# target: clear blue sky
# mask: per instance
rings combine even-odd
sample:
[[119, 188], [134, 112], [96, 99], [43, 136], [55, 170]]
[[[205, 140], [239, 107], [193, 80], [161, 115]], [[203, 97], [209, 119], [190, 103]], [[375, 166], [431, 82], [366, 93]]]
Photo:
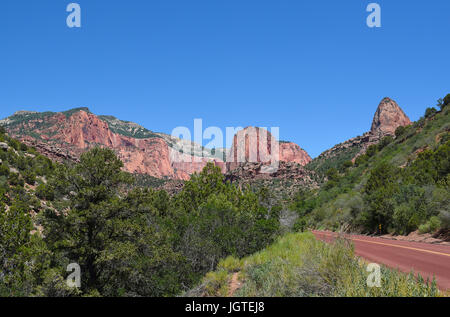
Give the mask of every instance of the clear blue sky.
[[[380, 100], [386, 96], [395, 99], [412, 120], [417, 120], [428, 106], [435, 105], [435, 100], [450, 92], [450, 0], [413, 1], [397, 0], [341, 0], [116, 0], [39, 0], [2, 0], [0, 4], [0, 118], [7, 117], [17, 110], [60, 111], [87, 105], [95, 114], [110, 114], [122, 119], [136, 122], [151, 130], [169, 133], [177, 126], [193, 127], [193, 118], [202, 118], [205, 126], [280, 126], [280, 139], [295, 141], [314, 157], [335, 144], [369, 130], [373, 114]], [[82, 10], [82, 29], [69, 29], [66, 25], [66, 6], [71, 2], [80, 3]], [[366, 6], [371, 2], [378, 2], [382, 9], [382, 28], [372, 30], [366, 26]]]

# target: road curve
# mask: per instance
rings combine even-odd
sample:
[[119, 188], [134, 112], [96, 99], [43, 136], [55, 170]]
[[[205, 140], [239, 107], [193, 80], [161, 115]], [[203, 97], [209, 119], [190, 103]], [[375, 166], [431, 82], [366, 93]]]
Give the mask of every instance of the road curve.
[[[438, 286], [441, 290], [450, 291], [450, 246], [429, 244], [425, 243], [391, 240], [360, 235], [353, 235], [345, 234], [345, 238], [351, 240], [355, 247], [355, 254], [372, 262], [386, 265], [387, 266], [408, 273], [413, 270], [416, 274], [419, 273], [425, 278], [432, 280], [434, 274]], [[331, 242], [337, 237], [337, 233], [320, 231], [312, 231], [316, 238], [325, 242]]]

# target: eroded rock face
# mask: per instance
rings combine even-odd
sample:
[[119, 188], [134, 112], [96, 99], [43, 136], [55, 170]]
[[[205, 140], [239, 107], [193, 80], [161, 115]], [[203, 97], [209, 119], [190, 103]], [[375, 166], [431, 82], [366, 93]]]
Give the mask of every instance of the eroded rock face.
[[[124, 170], [133, 173], [146, 174], [154, 177], [181, 180], [188, 180], [191, 174], [200, 171], [211, 161], [225, 173], [227, 169], [226, 163], [217, 156], [196, 152], [196, 156], [180, 152], [174, 144], [175, 140], [170, 136], [159, 133], [154, 133], [135, 124], [124, 122], [114, 118], [105, 121], [102, 116], [93, 115], [87, 108], [80, 108], [61, 113], [19, 112], [1, 122], [11, 135], [25, 143], [34, 147], [43, 154], [58, 161], [78, 161], [81, 154], [92, 147], [101, 146], [113, 149], [124, 164]], [[299, 163], [303, 165], [311, 160], [308, 154], [297, 145], [292, 143], [279, 143], [280, 160]], [[247, 158], [255, 156], [257, 162], [267, 162], [260, 153], [258, 146], [247, 142], [246, 154]], [[267, 147], [270, 154], [273, 136], [266, 134], [268, 139]], [[259, 140], [259, 135], [264, 130], [259, 128], [254, 131], [258, 134], [255, 140]], [[247, 131], [241, 131], [235, 136], [236, 140]], [[141, 133], [139, 137], [135, 133]]]
[[243, 163], [270, 163], [275, 161], [286, 162], [294, 162], [304, 166], [311, 161], [311, 157], [302, 149], [298, 145], [291, 142], [279, 142], [274, 138], [270, 132], [262, 128], [254, 127], [248, 127], [236, 133], [234, 137], [232, 146], [229, 151], [226, 158], [227, 166], [227, 171], [231, 171], [239, 166]]
[[[55, 159], [66, 159], [77, 160], [84, 151], [95, 146], [103, 146], [113, 149], [124, 163], [124, 169], [129, 172], [147, 174], [158, 178], [167, 177], [175, 178], [176, 174], [169, 159], [169, 148], [165, 141], [161, 138], [156, 137], [139, 139], [111, 132], [106, 122], [99, 119], [96, 115], [81, 110], [69, 116], [60, 113], [41, 119], [25, 121], [22, 126], [16, 126], [9, 130], [10, 134], [26, 143], [35, 146], [46, 155]], [[38, 134], [42, 141], [34, 139], [28, 135], [24, 136], [19, 132], [24, 128], [33, 131], [34, 134]]]
[[248, 185], [253, 185], [257, 188], [265, 187], [269, 189], [270, 193], [276, 197], [293, 197], [297, 193], [300, 188], [309, 188], [311, 189], [318, 188], [317, 178], [318, 178], [315, 172], [308, 170], [296, 162], [290, 162], [280, 161], [277, 169], [272, 173], [263, 172], [267, 166], [263, 163], [253, 163], [249, 162], [240, 164], [239, 166], [225, 174], [225, 179], [237, 185], [242, 188]]
[[280, 161], [289, 162], [294, 162], [299, 164], [303, 166], [307, 164], [312, 160], [308, 153], [304, 150], [298, 145], [294, 143], [290, 142], [281, 142], [280, 145]]
[[400, 126], [406, 126], [412, 123], [411, 122], [407, 115], [403, 111], [394, 100], [386, 97], [382, 100], [377, 109], [374, 116], [370, 132], [373, 134], [386, 135], [394, 135], [396, 129]]

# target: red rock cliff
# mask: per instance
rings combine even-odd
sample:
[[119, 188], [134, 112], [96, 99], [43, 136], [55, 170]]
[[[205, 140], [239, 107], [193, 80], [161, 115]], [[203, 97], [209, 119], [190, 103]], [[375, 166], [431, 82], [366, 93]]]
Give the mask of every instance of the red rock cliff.
[[[264, 129], [253, 127], [248, 127], [235, 134], [232, 146], [227, 155], [227, 170], [230, 171], [237, 167], [242, 163], [248, 162], [257, 163], [259, 162], [266, 163], [270, 162], [274, 159], [280, 161], [297, 163], [303, 166], [311, 161], [311, 157], [302, 149], [298, 145], [291, 142], [279, 142], [273, 137], [271, 133]], [[272, 155], [272, 151], [278, 151], [279, 155]]]
[[[124, 163], [124, 170], [133, 173], [147, 174], [159, 178], [165, 177], [186, 180], [195, 172], [200, 172], [208, 162], [213, 162], [226, 173], [226, 167], [224, 161], [213, 157], [194, 157], [188, 154], [181, 153], [173, 148], [173, 141], [169, 136], [148, 131], [149, 137], [143, 138], [132, 137], [125, 133], [116, 133], [106, 121], [85, 109], [62, 113], [51, 113], [45, 116], [41, 116], [37, 113], [17, 113], [25, 118], [10, 117], [8, 124], [17, 119], [14, 123], [8, 125], [8, 130], [12, 136], [34, 146], [44, 154], [55, 159], [62, 160], [67, 159], [76, 160], [84, 151], [95, 146], [103, 146], [113, 149]], [[279, 143], [280, 161], [295, 162], [305, 166], [311, 159], [308, 154], [297, 145], [292, 143]], [[246, 142], [247, 159], [255, 151], [258, 163], [265, 160], [261, 157], [258, 149]], [[268, 149], [270, 154], [270, 146], [273, 138], [268, 132]], [[239, 131], [234, 140], [248, 130]], [[131, 127], [143, 128], [130, 122]], [[257, 128], [258, 138], [262, 129]], [[128, 129], [127, 123], [122, 122]]]

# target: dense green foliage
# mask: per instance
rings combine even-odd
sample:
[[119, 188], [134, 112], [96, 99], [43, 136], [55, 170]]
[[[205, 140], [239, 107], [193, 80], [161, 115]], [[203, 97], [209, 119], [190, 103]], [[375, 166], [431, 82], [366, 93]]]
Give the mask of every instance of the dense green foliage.
[[[1, 196], [0, 213], [0, 296], [173, 296], [195, 285], [205, 273], [215, 268], [219, 260], [230, 255], [244, 256], [260, 250], [273, 241], [278, 232], [278, 214], [263, 204], [264, 199], [248, 189], [243, 190], [225, 181], [219, 169], [210, 163], [200, 174], [193, 175], [180, 193], [171, 197], [166, 192], [132, 185], [135, 178], [122, 171], [123, 164], [110, 149], [95, 148], [83, 154], [79, 163], [71, 166], [52, 163], [29, 148], [1, 133], [0, 141], [6, 141], [10, 149], [0, 151], [0, 192]], [[81, 266], [81, 289], [70, 288], [66, 285], [67, 267], [72, 262]]]
[[352, 159], [355, 155], [361, 151], [361, 146], [353, 146], [348, 149], [340, 149], [335, 151], [330, 157], [326, 156], [320, 156], [312, 160], [306, 167], [306, 168], [316, 172], [323, 175], [331, 168], [337, 168], [342, 166], [346, 162]]
[[148, 187], [153, 188], [158, 188], [162, 186], [168, 182], [168, 179], [162, 178], [158, 178], [145, 174], [133, 174], [134, 180], [133, 184], [137, 187], [146, 188]]

